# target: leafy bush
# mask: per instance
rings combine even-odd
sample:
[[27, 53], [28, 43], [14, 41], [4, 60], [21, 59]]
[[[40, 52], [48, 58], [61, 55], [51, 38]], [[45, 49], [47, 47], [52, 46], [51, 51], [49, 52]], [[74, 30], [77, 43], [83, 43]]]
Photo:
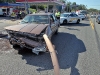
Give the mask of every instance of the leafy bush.
[[29, 8], [29, 11], [33, 13], [34, 12], [36, 12], [36, 9]]

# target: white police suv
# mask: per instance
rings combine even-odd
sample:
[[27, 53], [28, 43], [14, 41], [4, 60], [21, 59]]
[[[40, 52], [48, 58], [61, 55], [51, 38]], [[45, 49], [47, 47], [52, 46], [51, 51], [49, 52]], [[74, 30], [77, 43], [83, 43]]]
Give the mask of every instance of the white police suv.
[[62, 13], [60, 16], [60, 24], [75, 23], [79, 24], [81, 20], [81, 18], [75, 13]]

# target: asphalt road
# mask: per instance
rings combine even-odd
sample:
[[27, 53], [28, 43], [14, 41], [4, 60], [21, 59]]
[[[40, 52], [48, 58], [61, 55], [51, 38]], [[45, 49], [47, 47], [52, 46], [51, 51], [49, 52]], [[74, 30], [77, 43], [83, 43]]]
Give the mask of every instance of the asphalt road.
[[[87, 21], [83, 21], [79, 24], [74, 24], [62, 25], [59, 29], [59, 31], [58, 35], [54, 35], [52, 39], [52, 42], [55, 46], [58, 54], [57, 55], [60, 67], [60, 75], [100, 75], [100, 54], [97, 40], [95, 30], [93, 30], [89, 23], [88, 19]], [[16, 48], [16, 50], [13, 49], [9, 52], [0, 52], [0, 75], [54, 75], [54, 73], [52, 64], [51, 60], [50, 55], [49, 53], [41, 53], [40, 55], [36, 55], [32, 53], [32, 52], [25, 49], [18, 52]], [[1, 26], [1, 22], [0, 24]]]
[[8, 17], [1, 17], [0, 15], [0, 31], [4, 30], [5, 25], [6, 26], [18, 24], [20, 21], [19, 19], [17, 20], [12, 19]]
[[91, 22], [92, 21], [94, 25], [94, 29], [97, 40], [98, 46], [100, 51], [100, 23], [99, 25], [96, 21], [96, 18], [91, 18]]

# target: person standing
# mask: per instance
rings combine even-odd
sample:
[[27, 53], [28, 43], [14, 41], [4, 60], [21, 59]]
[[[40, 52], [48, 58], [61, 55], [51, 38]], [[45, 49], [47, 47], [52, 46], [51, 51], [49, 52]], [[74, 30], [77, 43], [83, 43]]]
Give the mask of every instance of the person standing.
[[19, 18], [22, 19], [22, 10], [20, 10], [19, 13]]
[[60, 12], [57, 10], [56, 9], [55, 15], [57, 19], [60, 19]]

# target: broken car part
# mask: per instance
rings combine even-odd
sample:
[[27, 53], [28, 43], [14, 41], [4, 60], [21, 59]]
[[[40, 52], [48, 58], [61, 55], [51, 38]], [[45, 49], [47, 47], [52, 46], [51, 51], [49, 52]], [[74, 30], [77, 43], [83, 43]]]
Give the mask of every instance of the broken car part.
[[54, 51], [54, 47], [46, 34], [44, 34], [43, 37], [44, 38], [49, 50], [51, 56], [52, 62], [54, 69], [55, 75], [60, 75], [60, 71], [58, 61], [55, 50]]

